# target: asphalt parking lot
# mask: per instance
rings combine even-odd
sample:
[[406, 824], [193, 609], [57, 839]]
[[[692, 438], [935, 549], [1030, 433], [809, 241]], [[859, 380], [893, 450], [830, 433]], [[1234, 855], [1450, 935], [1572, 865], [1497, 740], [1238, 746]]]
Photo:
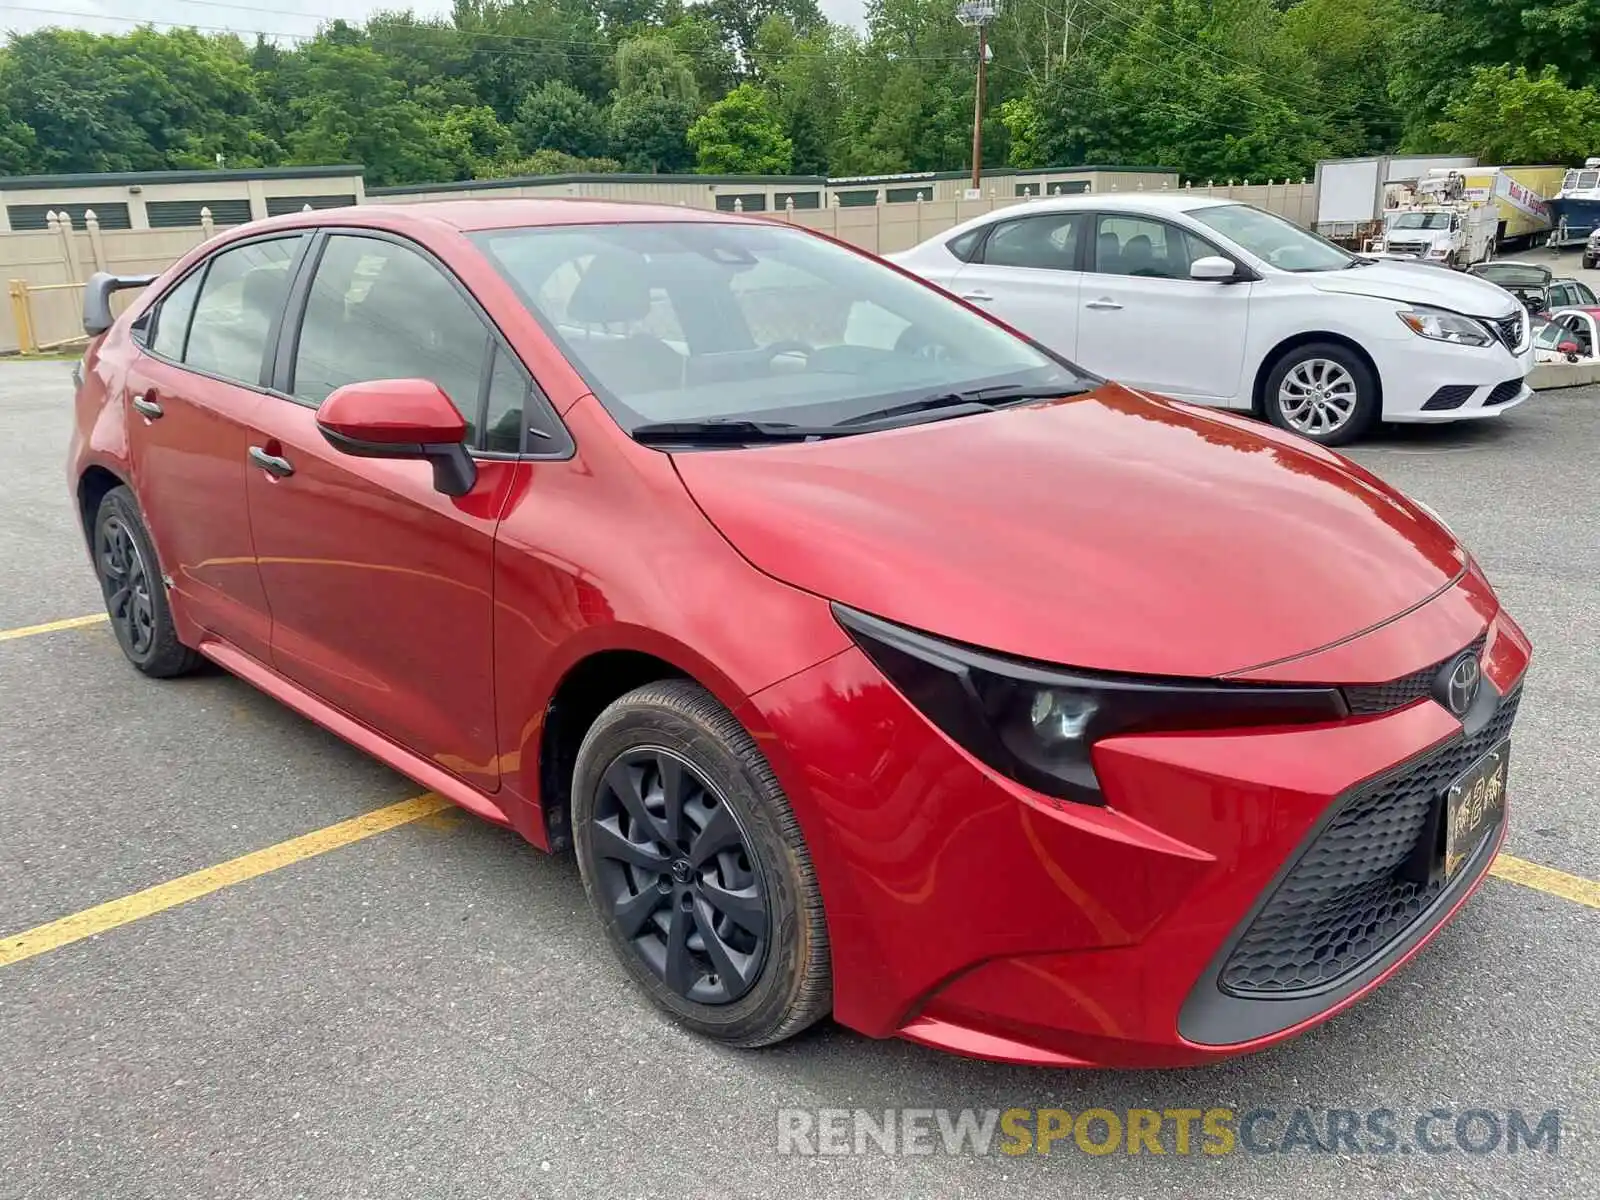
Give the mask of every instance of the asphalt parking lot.
[[[724, 1051], [676, 1029], [633, 993], [589, 916], [574, 863], [530, 850], [510, 834], [448, 808], [312, 857], [273, 850], [250, 877], [137, 919], [7, 964], [5, 938], [414, 797], [421, 790], [232, 678], [216, 672], [172, 683], [148, 682], [127, 667], [103, 623], [30, 630], [101, 610], [62, 475], [70, 416], [69, 364], [0, 362], [0, 631], [0, 682], [0, 1197], [158, 1196], [965, 1197], [1456, 1197], [1593, 1198], [1600, 1164], [1594, 1130], [1600, 1104], [1600, 834], [1597, 830], [1600, 648], [1600, 387], [1542, 394], [1497, 422], [1452, 428], [1388, 430], [1354, 456], [1437, 509], [1472, 548], [1537, 647], [1512, 754], [1510, 855], [1566, 873], [1545, 889], [1492, 878], [1452, 927], [1385, 989], [1314, 1033], [1269, 1053], [1204, 1070], [1136, 1074], [1030, 1070], [964, 1060], [826, 1027], [765, 1053]], [[1089, 1155], [1065, 1139], [1048, 1155], [783, 1155], [776, 1134], [779, 1109], [1272, 1109], [1277, 1112], [1273, 1153]], [[1319, 1152], [1282, 1136], [1290, 1112], [1300, 1109], [1415, 1112], [1560, 1113], [1560, 1145], [1514, 1154], [1402, 1145], [1391, 1153]]]

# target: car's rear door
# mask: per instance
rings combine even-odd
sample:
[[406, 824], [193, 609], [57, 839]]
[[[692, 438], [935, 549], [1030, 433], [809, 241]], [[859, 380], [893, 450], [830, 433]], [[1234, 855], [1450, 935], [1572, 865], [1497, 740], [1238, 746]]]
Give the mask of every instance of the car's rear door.
[[1066, 357], [1076, 357], [1078, 346], [1078, 303], [1086, 213], [1076, 211], [1041, 213], [996, 221], [972, 261], [962, 267], [945, 286], [959, 296], [979, 306]]
[[[420, 246], [386, 234], [340, 230], [320, 236], [296, 285], [280, 348], [276, 385], [254, 414], [248, 471], [249, 517], [272, 621], [272, 663], [280, 673], [352, 717], [489, 792], [499, 786], [492, 661], [494, 534], [517, 464], [529, 378], [456, 279]], [[428, 463], [351, 457], [334, 449], [317, 429], [316, 408], [339, 385], [388, 378], [427, 378], [441, 386], [467, 419], [478, 468], [477, 482], [468, 494], [452, 498], [436, 491]]]
[[1242, 372], [1253, 284], [1190, 280], [1190, 262], [1222, 253], [1196, 234], [1157, 218], [1127, 213], [1101, 213], [1095, 218], [1092, 245], [1092, 270], [1082, 278], [1078, 361], [1089, 369], [1129, 385], [1192, 400], [1228, 403], [1246, 392]]
[[251, 419], [265, 397], [263, 385], [293, 269], [309, 237], [292, 233], [236, 243], [197, 264], [136, 321], [134, 336], [141, 348], [129, 367], [125, 382], [132, 482], [171, 589], [184, 616], [263, 661], [269, 655], [269, 625], [264, 592], [254, 557], [247, 509], [245, 459]]

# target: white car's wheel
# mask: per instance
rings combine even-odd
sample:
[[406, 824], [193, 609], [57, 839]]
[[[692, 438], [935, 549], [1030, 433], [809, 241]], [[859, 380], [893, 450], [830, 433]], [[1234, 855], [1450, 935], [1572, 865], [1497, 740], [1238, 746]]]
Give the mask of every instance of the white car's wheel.
[[1362, 435], [1377, 416], [1377, 384], [1369, 367], [1349, 349], [1334, 343], [1313, 343], [1289, 350], [1277, 361], [1267, 376], [1264, 398], [1265, 414], [1272, 423], [1325, 445], [1342, 445]]

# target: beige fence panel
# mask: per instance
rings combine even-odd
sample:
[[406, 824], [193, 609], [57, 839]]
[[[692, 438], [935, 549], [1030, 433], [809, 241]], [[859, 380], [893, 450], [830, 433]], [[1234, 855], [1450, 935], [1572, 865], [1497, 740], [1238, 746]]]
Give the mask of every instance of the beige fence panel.
[[[0, 352], [49, 349], [82, 339], [82, 294], [84, 282], [98, 270], [119, 274], [158, 274], [215, 232], [209, 222], [198, 228], [108, 231], [101, 229], [90, 210], [85, 213], [84, 228], [74, 228], [68, 218], [49, 219], [45, 231], [0, 234], [0, 278], [6, 279], [9, 302], [0, 308]], [[129, 290], [113, 295], [113, 312], [121, 312], [139, 293]], [[19, 329], [19, 312], [25, 312], [24, 328]]]

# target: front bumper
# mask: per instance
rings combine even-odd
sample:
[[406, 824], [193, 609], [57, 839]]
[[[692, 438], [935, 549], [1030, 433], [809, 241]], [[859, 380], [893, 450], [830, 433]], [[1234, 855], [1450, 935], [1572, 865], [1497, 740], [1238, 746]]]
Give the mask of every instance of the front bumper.
[[[1500, 830], [1489, 835], [1448, 887], [1429, 896], [1387, 939], [1311, 995], [1242, 998], [1218, 985], [1250, 923], [1341, 810], [1368, 785], [1446, 754], [1472, 732], [1427, 698], [1376, 716], [1299, 728], [1128, 736], [1098, 744], [1094, 760], [1109, 802], [1104, 809], [1058, 801], [1023, 788], [971, 759], [911, 708], [854, 648], [751, 698], [772, 737], [763, 744], [795, 805], [821, 884], [833, 951], [836, 1019], [870, 1036], [899, 1036], [958, 1052], [1040, 1065], [1161, 1066], [1202, 1062], [1263, 1047], [1325, 1019], [1375, 986], [1425, 943], [1478, 883], [1493, 857]], [[1527, 642], [1508, 617], [1494, 615], [1482, 661], [1495, 698], [1511, 694], [1528, 660]]]
[[1534, 367], [1533, 343], [1524, 320], [1524, 347], [1517, 352], [1500, 343], [1484, 347], [1463, 347], [1412, 336], [1401, 339], [1373, 339], [1367, 346], [1377, 365], [1383, 393], [1382, 420], [1393, 422], [1443, 422], [1498, 416], [1527, 400], [1533, 394], [1525, 381]]

